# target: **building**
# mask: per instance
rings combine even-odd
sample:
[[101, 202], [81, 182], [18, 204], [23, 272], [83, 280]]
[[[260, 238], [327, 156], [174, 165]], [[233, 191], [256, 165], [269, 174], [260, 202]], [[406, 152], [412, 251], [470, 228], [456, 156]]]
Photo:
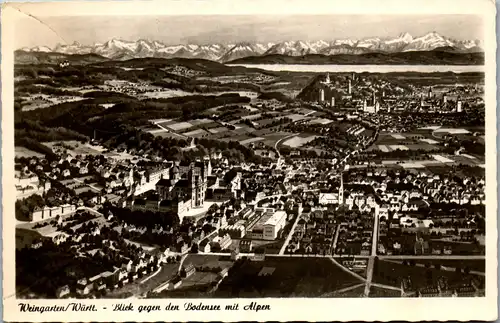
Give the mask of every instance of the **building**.
[[375, 92], [373, 92], [372, 98], [370, 103], [368, 103], [366, 99], [363, 102], [363, 112], [368, 113], [378, 113], [378, 112], [380, 109], [380, 104], [377, 99], [376, 101]]
[[334, 193], [320, 193], [319, 196], [319, 204], [322, 205], [327, 205], [338, 204], [339, 202], [339, 198], [338, 200], [339, 195]]
[[198, 247], [199, 252], [208, 253], [210, 253], [211, 249], [211, 247], [209, 241], [206, 239], [199, 243], [199, 249]]
[[16, 198], [18, 200], [22, 200], [20, 199], [26, 198], [32, 195], [37, 194], [41, 195], [47, 192], [51, 187], [50, 181], [39, 181], [38, 175], [31, 173], [23, 173], [19, 171], [16, 171], [15, 176]]
[[50, 207], [46, 206], [42, 208], [37, 208], [30, 214], [29, 219], [30, 221], [35, 222], [50, 219], [59, 216], [67, 215], [75, 212], [76, 210], [75, 205], [70, 205], [66, 204], [60, 206], [54, 207]]
[[222, 234], [229, 234], [231, 238], [241, 238], [245, 235], [246, 231], [246, 230], [244, 226], [240, 224], [234, 224], [227, 226], [224, 228], [219, 230], [219, 233]]
[[182, 163], [179, 167], [175, 166], [171, 168], [167, 178], [160, 179], [156, 184], [156, 189], [158, 193], [160, 201], [190, 201], [190, 208], [199, 208], [203, 207], [205, 200], [207, 188], [207, 179], [211, 170], [210, 160], [206, 160], [188, 163]]
[[194, 265], [192, 264], [188, 264], [190, 265], [187, 265], [184, 269], [186, 276], [186, 278], [191, 276], [192, 275], [196, 272], [196, 269]]
[[462, 113], [462, 102], [460, 98], [457, 99], [456, 108], [456, 112], [460, 113], [461, 111]]
[[278, 236], [279, 231], [283, 229], [286, 223], [286, 221], [287, 215], [285, 211], [280, 211], [275, 212], [264, 224], [263, 227], [263, 239], [266, 240], [275, 240]]
[[320, 88], [319, 91], [319, 103], [323, 103], [325, 100], [325, 92], [323, 88]]
[[212, 240], [211, 247], [212, 250], [222, 250], [226, 249], [231, 245], [232, 241], [230, 236], [228, 235], [230, 234], [225, 234], [221, 236], [217, 236]]
[[240, 251], [244, 253], [249, 253], [252, 251], [253, 245], [252, 240], [240, 240], [239, 247]]
[[64, 285], [56, 290], [56, 296], [58, 299], [62, 298], [66, 298], [70, 296], [70, 289], [68, 285]]

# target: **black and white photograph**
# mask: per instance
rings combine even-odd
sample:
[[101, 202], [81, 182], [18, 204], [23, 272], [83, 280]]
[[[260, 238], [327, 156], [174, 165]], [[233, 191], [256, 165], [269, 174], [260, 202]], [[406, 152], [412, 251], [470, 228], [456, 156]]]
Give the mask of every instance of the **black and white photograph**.
[[11, 280], [14, 289], [3, 297], [15, 299], [17, 313], [32, 312], [31, 301], [78, 303], [117, 300], [125, 304], [146, 300], [187, 310], [186, 299], [195, 310], [211, 310], [201, 300], [221, 300], [228, 304], [245, 298], [246, 310], [262, 313], [273, 308], [262, 299], [288, 300], [317, 299], [334, 307], [344, 299], [379, 299], [382, 303], [398, 299], [436, 298], [461, 307], [477, 298], [487, 300], [488, 288], [496, 299], [496, 194], [494, 44], [487, 35], [495, 32], [486, 13], [455, 12], [328, 12], [305, 13], [274, 10], [264, 14], [251, 11], [220, 14], [177, 13], [124, 14], [97, 12], [43, 10], [43, 4], [12, 4], [17, 18], [12, 29], [11, 104], [3, 104], [2, 120], [8, 115], [11, 133], [10, 155], [3, 155], [4, 193], [4, 235], [11, 235], [10, 254]]

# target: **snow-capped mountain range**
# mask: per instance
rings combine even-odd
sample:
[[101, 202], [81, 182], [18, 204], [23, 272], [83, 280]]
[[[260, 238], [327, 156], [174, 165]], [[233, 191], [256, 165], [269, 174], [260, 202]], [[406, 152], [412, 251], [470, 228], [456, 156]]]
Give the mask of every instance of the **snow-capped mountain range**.
[[257, 43], [245, 42], [234, 44], [216, 44], [198, 45], [194, 44], [176, 45], [166, 45], [160, 42], [142, 39], [135, 41], [127, 41], [116, 39], [112, 39], [103, 44], [97, 44], [90, 46], [82, 45], [76, 42], [69, 45], [60, 44], [53, 48], [45, 46], [39, 46], [31, 48], [21, 48], [25, 51], [38, 52], [55, 52], [67, 54], [83, 54], [94, 53], [112, 59], [126, 60], [127, 59], [149, 57], [174, 58], [174, 57], [207, 59], [217, 61], [226, 62], [244, 57], [277, 54], [292, 56], [299, 56], [310, 54], [334, 55], [339, 54], [362, 54], [372, 52], [385, 52], [389, 53], [415, 51], [426, 51], [438, 49], [444, 49], [459, 52], [482, 52], [480, 41], [474, 40], [456, 40], [445, 37], [435, 32], [431, 32], [419, 37], [415, 37], [405, 32], [394, 38], [368, 38], [359, 40], [345, 39], [339, 39], [331, 41], [322, 40], [309, 42], [305, 41], [287, 41], [276, 43]]

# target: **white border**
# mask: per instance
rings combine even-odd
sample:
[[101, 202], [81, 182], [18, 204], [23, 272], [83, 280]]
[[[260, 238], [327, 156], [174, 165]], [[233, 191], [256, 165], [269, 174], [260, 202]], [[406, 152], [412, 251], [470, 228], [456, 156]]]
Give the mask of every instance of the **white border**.
[[[212, 1], [192, 0], [174, 1], [105, 2], [11, 3], [2, 7], [2, 160], [3, 211], [3, 270], [4, 320], [9, 321], [160, 321], [282, 321], [288, 320], [321, 321], [378, 320], [382, 321], [397, 320], [415, 321], [420, 320], [493, 320], [497, 318], [497, 228], [496, 224], [497, 206], [496, 183], [496, 70], [495, 7], [493, 1], [463, 0], [408, 0], [403, 2], [399, 0], [311, 0], [305, 1], [289, 0], [267, 1], [263, 0], [243, 1], [218, 0]], [[17, 300], [10, 296], [15, 289], [14, 267], [15, 243], [14, 229], [15, 225], [13, 191], [8, 191], [13, 185], [14, 154], [13, 133], [13, 54], [12, 41], [12, 9], [38, 17], [42, 16], [73, 15], [149, 15], [224, 14], [228, 15], [247, 14], [339, 14], [344, 13], [375, 14], [477, 14], [484, 18], [485, 33], [486, 89], [486, 178], [487, 219], [486, 232], [486, 275], [487, 279], [486, 298], [433, 298], [427, 299], [407, 298], [385, 299], [378, 298], [282, 299], [238, 299], [240, 307], [253, 301], [271, 305], [271, 311], [256, 312], [246, 311], [161, 312], [148, 314], [135, 312], [112, 312], [108, 309], [118, 301], [111, 300], [81, 300], [86, 304], [96, 304], [99, 308], [106, 306], [109, 311], [87, 312], [76, 312], [20, 313]], [[136, 306], [143, 304], [179, 304], [182, 309], [183, 299], [160, 299], [132, 301]], [[192, 299], [192, 303], [216, 304], [227, 305], [237, 301], [232, 299]], [[63, 300], [32, 300], [29, 304], [52, 305], [69, 303]], [[121, 300], [122, 304], [131, 300]]]

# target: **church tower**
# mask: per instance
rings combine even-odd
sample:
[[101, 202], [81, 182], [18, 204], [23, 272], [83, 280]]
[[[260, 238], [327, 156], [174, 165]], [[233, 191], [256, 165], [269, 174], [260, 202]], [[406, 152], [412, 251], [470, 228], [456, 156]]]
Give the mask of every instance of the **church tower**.
[[323, 103], [325, 98], [325, 92], [323, 88], [320, 88], [319, 91], [319, 103]]
[[456, 107], [456, 112], [460, 113], [461, 111], [462, 113], [462, 101], [460, 97], [458, 97]]

